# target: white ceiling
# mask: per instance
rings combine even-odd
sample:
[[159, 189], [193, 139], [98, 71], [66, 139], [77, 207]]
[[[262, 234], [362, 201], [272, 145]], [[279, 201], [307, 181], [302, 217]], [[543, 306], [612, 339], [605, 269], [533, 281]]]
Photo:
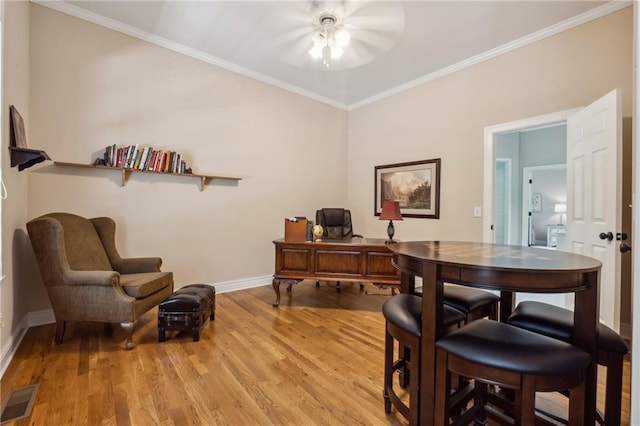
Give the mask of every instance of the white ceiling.
[[[578, 1], [523, 1], [350, 1], [344, 4], [344, 26], [350, 31], [352, 38], [341, 59], [332, 63], [328, 70], [308, 56], [314, 23], [311, 1], [148, 1], [48, 1], [31, 0], [39, 4], [151, 42], [343, 109], [353, 109], [510, 50], [519, 47], [628, 6], [632, 2]], [[341, 6], [335, 2], [316, 2], [329, 9]]]

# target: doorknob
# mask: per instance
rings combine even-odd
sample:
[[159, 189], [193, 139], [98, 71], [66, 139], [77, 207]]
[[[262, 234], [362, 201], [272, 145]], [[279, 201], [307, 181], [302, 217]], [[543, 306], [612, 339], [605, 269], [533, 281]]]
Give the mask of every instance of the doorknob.
[[612, 232], [609, 232], [605, 233], [601, 233], [599, 234], [599, 238], [603, 240], [612, 241], [614, 237]]
[[621, 242], [619, 249], [621, 253], [626, 253], [630, 251], [631, 251], [631, 246], [624, 242], [622, 244]]

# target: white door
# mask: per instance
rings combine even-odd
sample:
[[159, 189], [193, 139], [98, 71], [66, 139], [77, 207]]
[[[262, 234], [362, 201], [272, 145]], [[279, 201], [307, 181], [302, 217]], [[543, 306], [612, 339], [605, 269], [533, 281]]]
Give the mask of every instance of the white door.
[[622, 172], [622, 126], [620, 93], [617, 88], [567, 119], [567, 250], [595, 258], [602, 261], [600, 301], [600, 320], [617, 331], [619, 330], [620, 285], [620, 254], [615, 234], [621, 230]]

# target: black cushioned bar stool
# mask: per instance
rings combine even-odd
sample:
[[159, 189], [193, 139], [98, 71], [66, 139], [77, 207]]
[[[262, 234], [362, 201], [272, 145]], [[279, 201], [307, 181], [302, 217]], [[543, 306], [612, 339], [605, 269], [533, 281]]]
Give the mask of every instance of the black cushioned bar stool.
[[[491, 319], [497, 320], [497, 306], [500, 300], [499, 296], [491, 292], [466, 286], [444, 283], [443, 288], [443, 300], [445, 304], [452, 307], [465, 314], [465, 318], [464, 323], [466, 324], [477, 319], [487, 317]], [[422, 295], [422, 288], [418, 288], [415, 293], [420, 296]]]
[[[383, 305], [382, 311], [386, 321], [385, 332], [384, 400], [385, 404], [385, 412], [390, 413], [392, 404], [408, 421], [410, 425], [419, 425], [419, 392], [420, 358], [422, 316], [422, 300], [419, 296], [408, 294], [399, 294], [390, 297]], [[394, 390], [393, 383], [394, 373], [399, 370], [408, 371], [409, 375], [408, 385], [409, 389], [409, 405], [405, 404]], [[465, 318], [464, 313], [445, 305], [443, 312], [443, 323], [445, 327], [457, 327]], [[398, 359], [394, 361], [394, 341], [398, 341]]]
[[[455, 418], [454, 425], [465, 424], [472, 420], [482, 424], [486, 423], [487, 415], [501, 423], [529, 426], [535, 424], [535, 392], [540, 391], [548, 392], [570, 388], [569, 415], [569, 424], [584, 426], [584, 373], [590, 361], [590, 354], [568, 343], [504, 323], [481, 318], [437, 340], [435, 425], [449, 425], [450, 376], [452, 372], [475, 380], [475, 398], [473, 407]], [[488, 406], [488, 394], [487, 383], [514, 390], [513, 419], [507, 418], [503, 413]]]
[[499, 296], [491, 292], [479, 289], [453, 284], [445, 283], [443, 286], [443, 300], [445, 304], [455, 308], [465, 314], [465, 324], [480, 318], [488, 317], [490, 319], [497, 320], [497, 306], [500, 300]]
[[[623, 360], [628, 351], [628, 347], [620, 335], [604, 324], [600, 324], [598, 331], [598, 356], [597, 363], [607, 367], [605, 407], [604, 417], [598, 411], [597, 416], [599, 423], [609, 426], [619, 425], [621, 420], [621, 403], [623, 368]], [[569, 310], [542, 302], [532, 301], [520, 302], [507, 321], [510, 324], [541, 334], [565, 341], [570, 341], [573, 330], [573, 312]]]

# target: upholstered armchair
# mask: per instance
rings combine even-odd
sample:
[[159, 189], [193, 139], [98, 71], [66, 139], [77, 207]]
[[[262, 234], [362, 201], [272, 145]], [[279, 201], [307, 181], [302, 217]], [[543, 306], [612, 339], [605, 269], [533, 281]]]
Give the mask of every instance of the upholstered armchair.
[[27, 222], [27, 229], [39, 268], [52, 305], [56, 321], [54, 344], [62, 343], [67, 321], [92, 321], [106, 323], [120, 323], [126, 332], [126, 349], [133, 349], [132, 337], [135, 321], [146, 312], [156, 306], [173, 292], [173, 273], [160, 271], [162, 260], [158, 257], [136, 258], [122, 258], [115, 247], [115, 223], [111, 218], [103, 217], [89, 219], [69, 213], [50, 213]]
[[353, 233], [353, 229], [350, 210], [342, 208], [323, 208], [316, 211], [316, 223], [322, 226], [324, 230], [323, 236], [329, 238], [343, 238], [358, 237], [362, 238], [362, 235], [356, 234]]

